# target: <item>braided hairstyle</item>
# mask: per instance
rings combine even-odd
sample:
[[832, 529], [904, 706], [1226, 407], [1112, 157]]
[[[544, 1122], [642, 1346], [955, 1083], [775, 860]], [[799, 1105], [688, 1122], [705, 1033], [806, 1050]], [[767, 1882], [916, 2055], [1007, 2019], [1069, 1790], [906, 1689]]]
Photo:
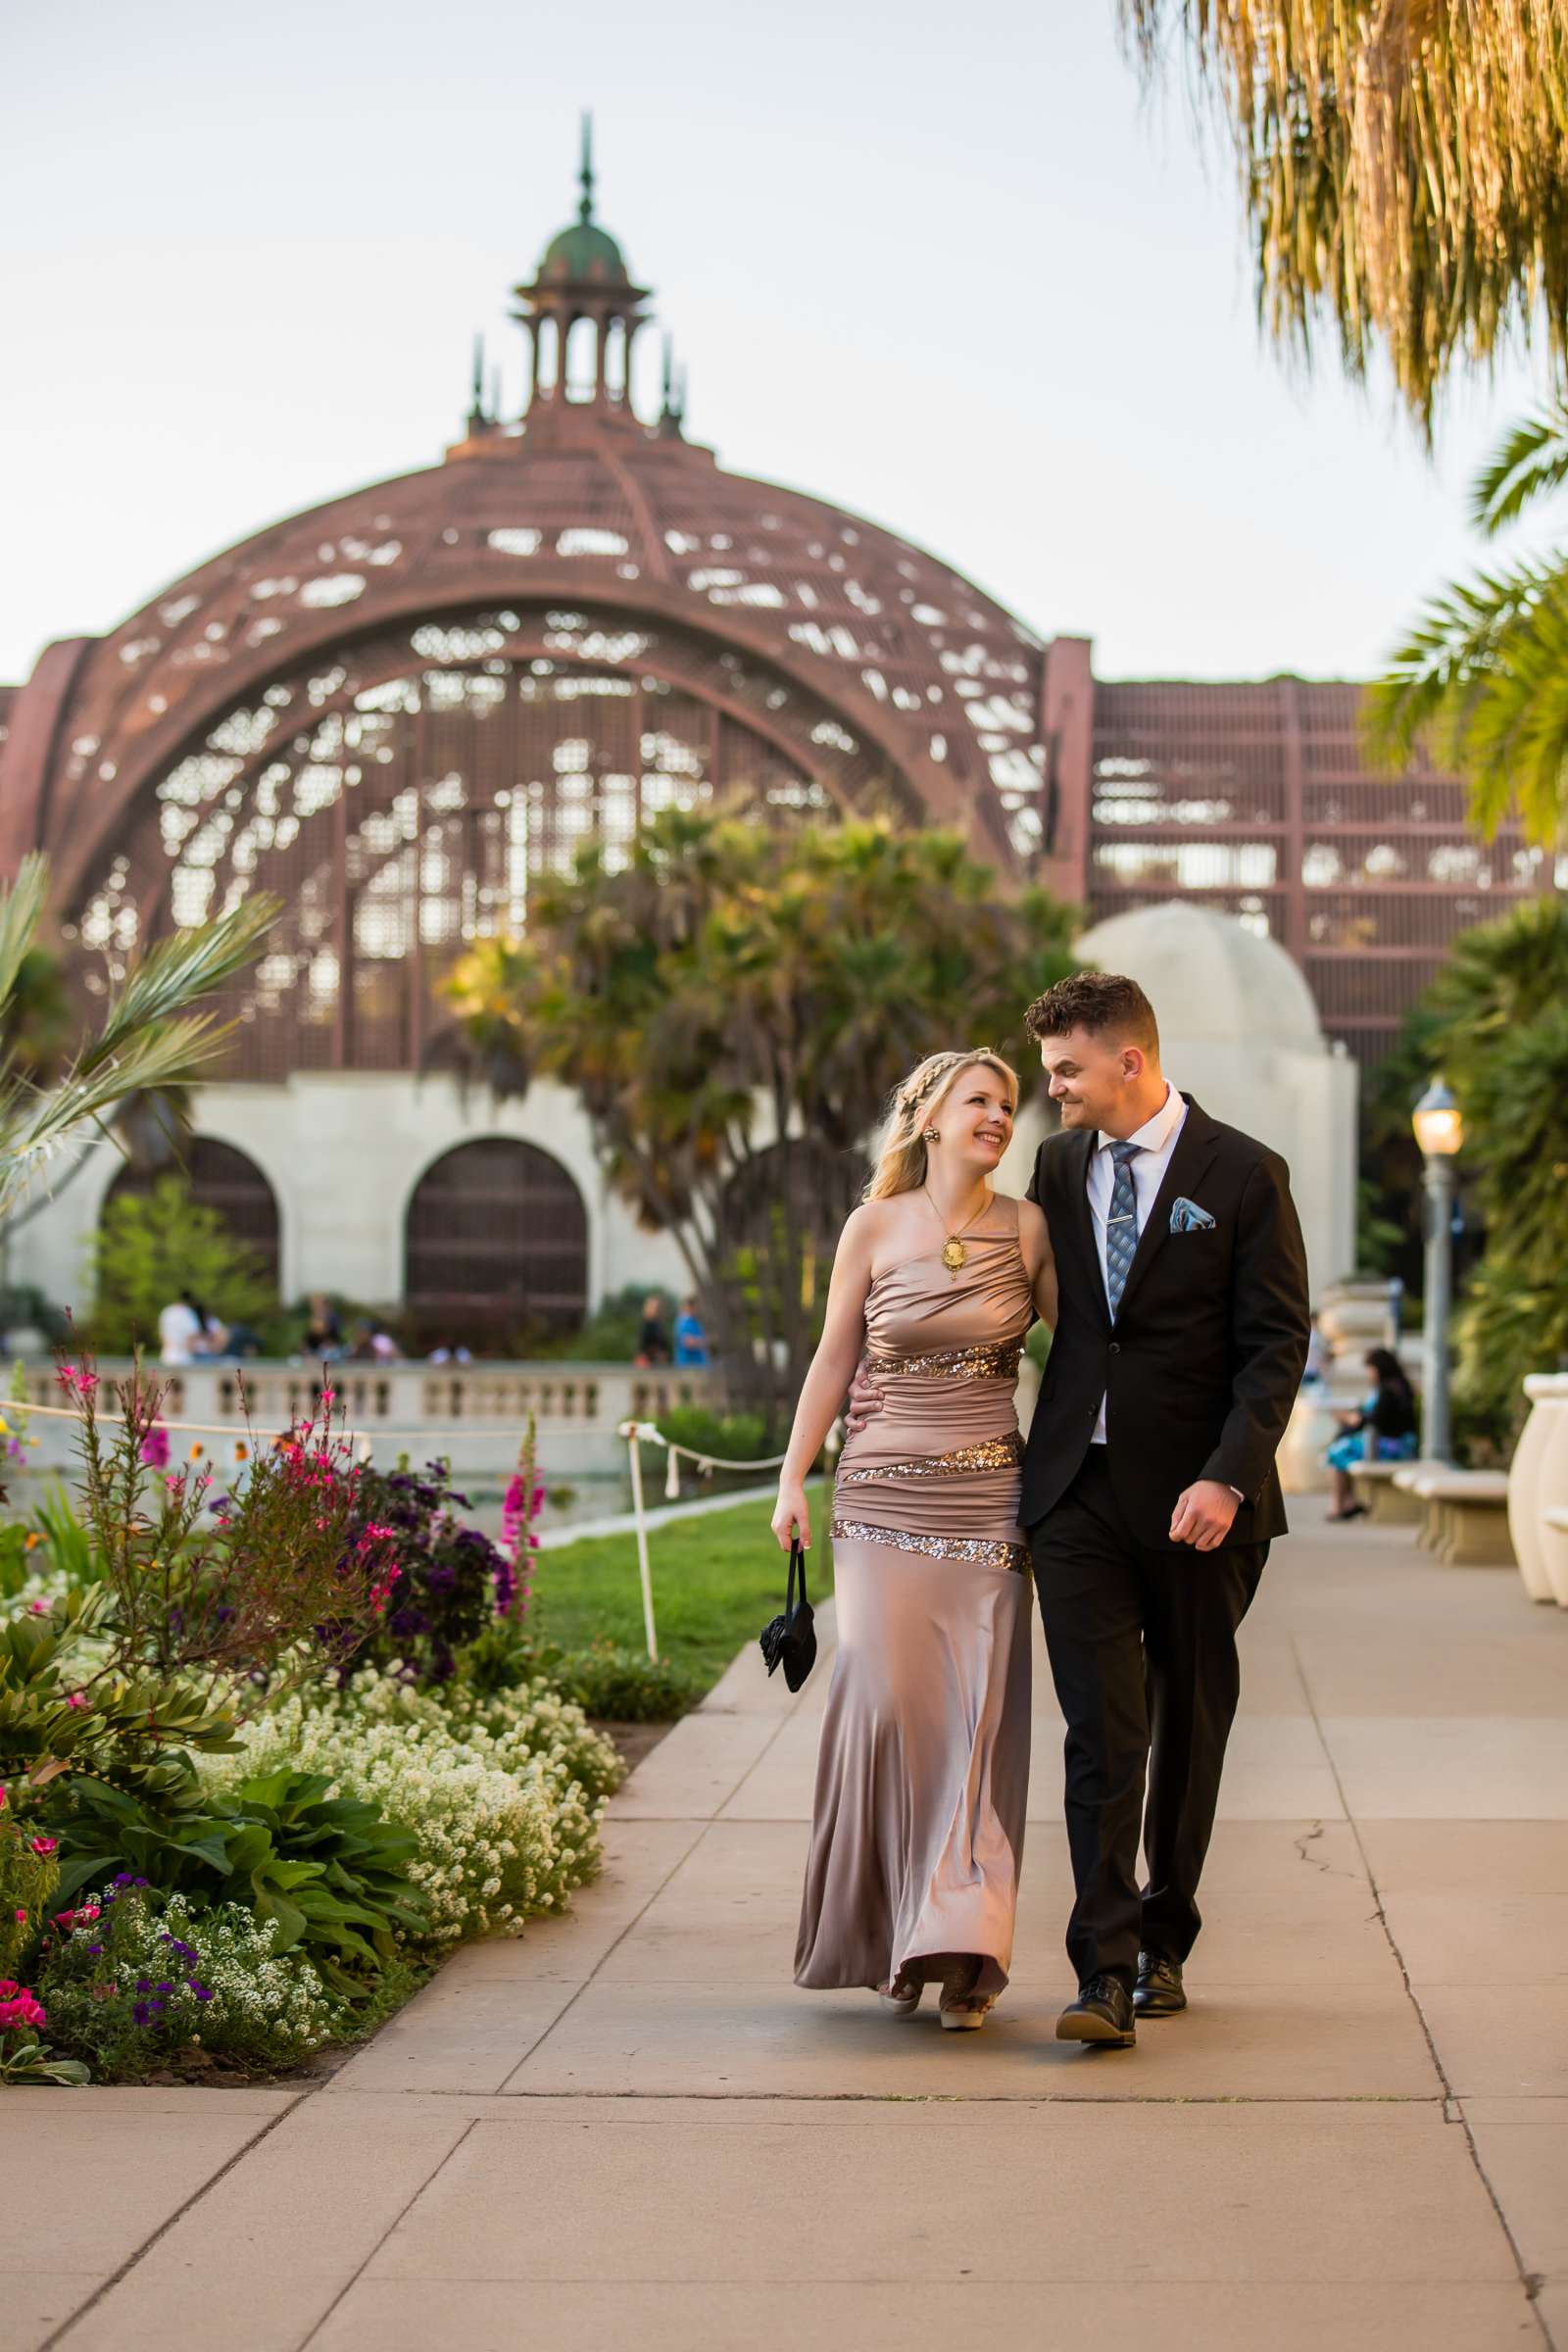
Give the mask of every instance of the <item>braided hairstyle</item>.
[[888, 1198], [919, 1188], [926, 1180], [928, 1153], [923, 1133], [962, 1072], [981, 1065], [1001, 1077], [1008, 1089], [1015, 1111], [1019, 1096], [1019, 1080], [1010, 1066], [990, 1049], [965, 1052], [943, 1052], [926, 1056], [894, 1091], [871, 1176], [862, 1198], [866, 1200]]

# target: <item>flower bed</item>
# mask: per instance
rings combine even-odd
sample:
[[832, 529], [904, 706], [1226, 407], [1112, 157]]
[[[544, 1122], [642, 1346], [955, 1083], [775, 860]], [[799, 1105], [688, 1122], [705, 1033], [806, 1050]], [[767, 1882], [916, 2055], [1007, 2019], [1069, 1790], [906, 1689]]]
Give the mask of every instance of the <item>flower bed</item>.
[[120, 1384], [121, 1435], [104, 1442], [91, 1367], [69, 1366], [62, 1381], [82, 1418], [84, 1519], [59, 1497], [35, 1516], [0, 1584], [0, 2082], [170, 2081], [211, 2070], [270, 2075], [373, 2029], [462, 1937], [509, 1932], [560, 1908], [599, 1868], [602, 1810], [623, 1767], [578, 1707], [536, 1677], [522, 1627], [538, 1496], [529, 1434], [501, 1550], [459, 1521], [444, 1465], [375, 1481], [353, 1464], [330, 1408], [252, 1456], [229, 1494], [193, 1459], [171, 1472], [154, 1385]]

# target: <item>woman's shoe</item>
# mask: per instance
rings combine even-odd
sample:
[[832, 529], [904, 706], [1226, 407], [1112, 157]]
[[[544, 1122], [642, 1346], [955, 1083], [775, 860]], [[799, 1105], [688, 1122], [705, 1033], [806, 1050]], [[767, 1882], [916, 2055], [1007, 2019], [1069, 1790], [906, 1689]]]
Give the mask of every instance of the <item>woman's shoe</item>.
[[877, 1992], [880, 2007], [887, 2013], [903, 2017], [910, 2016], [918, 2009], [924, 1989], [924, 1980], [915, 1981], [901, 1973], [887, 1985], [878, 1985]]
[[962, 2001], [954, 2003], [942, 2002], [939, 2011], [940, 2024], [944, 2030], [958, 2031], [977, 2031], [981, 2029], [994, 2004], [995, 1995], [972, 1995]]
[[951, 1971], [944, 1981], [939, 2007], [940, 2024], [946, 2031], [978, 2031], [983, 2025], [996, 1996], [975, 1992], [983, 1964], [978, 1957], [970, 1956]]

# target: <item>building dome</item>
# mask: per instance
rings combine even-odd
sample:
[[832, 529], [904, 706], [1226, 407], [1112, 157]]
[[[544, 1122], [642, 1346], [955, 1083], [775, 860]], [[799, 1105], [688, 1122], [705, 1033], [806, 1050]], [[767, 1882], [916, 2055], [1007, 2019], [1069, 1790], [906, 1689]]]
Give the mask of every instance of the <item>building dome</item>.
[[418, 1067], [445, 1013], [438, 983], [466, 940], [524, 926], [532, 877], [564, 868], [590, 835], [615, 847], [662, 808], [737, 804], [777, 824], [831, 808], [958, 828], [1003, 875], [1020, 875], [1040, 845], [1045, 780], [1042, 644], [960, 573], [881, 526], [802, 493], [727, 472], [685, 435], [667, 384], [662, 416], [645, 422], [632, 405], [629, 351], [644, 315], [615, 241], [593, 222], [587, 153], [582, 220], [550, 246], [538, 279], [519, 290], [532, 353], [532, 395], [520, 420], [486, 416], [478, 387], [466, 431], [444, 461], [278, 521], [178, 579], [107, 636], [51, 647], [11, 706], [0, 805], [0, 853], [45, 846], [63, 933], [114, 961], [171, 925], [193, 922], [257, 888], [276, 891], [286, 909], [242, 1004], [238, 1075], [272, 1078], [302, 1067]]
[[577, 221], [559, 233], [549, 244], [541, 260], [537, 274], [539, 281], [570, 283], [589, 282], [624, 287], [631, 282], [619, 246], [612, 235], [591, 221]]
[[1317, 1054], [1328, 1053], [1317, 1011], [1304, 976], [1284, 947], [1232, 917], [1187, 901], [1172, 901], [1109, 918], [1092, 927], [1076, 944], [1080, 957], [1101, 969], [1123, 972], [1139, 982], [1152, 1002], [1163, 1036], [1189, 1047], [1240, 1044]]

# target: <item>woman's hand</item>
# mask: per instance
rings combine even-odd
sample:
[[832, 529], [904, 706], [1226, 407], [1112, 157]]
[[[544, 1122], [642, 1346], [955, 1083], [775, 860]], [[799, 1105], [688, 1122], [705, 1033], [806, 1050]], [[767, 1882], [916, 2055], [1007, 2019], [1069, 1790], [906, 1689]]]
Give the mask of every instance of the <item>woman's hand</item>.
[[809, 1548], [811, 1541], [809, 1515], [804, 1485], [798, 1483], [781, 1481], [777, 1504], [770, 1525], [781, 1550], [788, 1551], [797, 1532], [803, 1548]]

